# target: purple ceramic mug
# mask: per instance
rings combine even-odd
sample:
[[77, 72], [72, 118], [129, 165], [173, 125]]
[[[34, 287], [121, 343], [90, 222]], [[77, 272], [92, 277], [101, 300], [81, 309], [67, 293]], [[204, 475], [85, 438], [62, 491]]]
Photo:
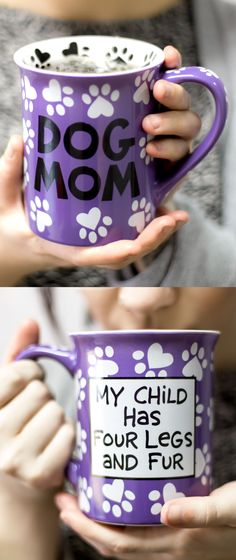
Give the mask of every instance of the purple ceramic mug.
[[[224, 86], [216, 74], [201, 67], [185, 67], [178, 70], [164, 71], [164, 51], [149, 43], [128, 38], [99, 36], [81, 36], [52, 39], [27, 45], [15, 53], [15, 61], [21, 70], [23, 105], [23, 133], [25, 145], [25, 201], [31, 229], [40, 236], [54, 242], [77, 246], [103, 245], [121, 239], [135, 239], [155, 216], [157, 207], [175, 184], [200, 162], [216, 142], [224, 127], [227, 113], [227, 99]], [[174, 83], [195, 82], [206, 86], [214, 96], [216, 110], [214, 121], [210, 131], [200, 145], [169, 172], [163, 175], [163, 166], [146, 154], [146, 145], [150, 138], [142, 129], [142, 121], [145, 115], [159, 110], [152, 93], [155, 81], [162, 78]], [[68, 62], [74, 71], [66, 71]]]
[[137, 525], [159, 524], [161, 508], [167, 500], [184, 496], [205, 496], [211, 491], [211, 440], [213, 405], [212, 393], [213, 353], [219, 333], [208, 331], [120, 331], [79, 333], [71, 335], [73, 347], [67, 351], [39, 345], [30, 346], [19, 355], [18, 359], [52, 358], [64, 365], [75, 378], [77, 409], [77, 459], [70, 462], [67, 470], [68, 478], [77, 489], [80, 508], [91, 518], [101, 522]]

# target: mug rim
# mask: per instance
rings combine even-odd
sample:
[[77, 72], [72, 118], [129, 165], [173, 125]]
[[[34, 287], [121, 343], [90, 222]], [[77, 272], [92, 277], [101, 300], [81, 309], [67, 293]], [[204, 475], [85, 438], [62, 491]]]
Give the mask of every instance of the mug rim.
[[90, 336], [102, 335], [106, 336], [110, 335], [114, 335], [123, 336], [131, 334], [136, 336], [140, 334], [141, 335], [148, 335], [153, 334], [157, 335], [176, 334], [182, 334], [186, 335], [191, 334], [209, 334], [221, 336], [221, 331], [217, 330], [212, 330], [190, 329], [159, 329], [161, 330], [155, 329], [130, 329], [122, 330], [95, 330], [76, 332], [70, 332], [68, 336], [74, 337], [78, 337], [92, 335]]
[[[50, 38], [26, 44], [15, 51], [13, 57], [14, 61], [19, 68], [26, 70], [31, 71], [37, 74], [42, 74], [45, 76], [52, 76], [88, 78], [94, 78], [98, 79], [106, 77], [121, 77], [121, 76], [139, 73], [143, 71], [154, 69], [163, 64], [165, 59], [164, 50], [150, 42], [129, 37], [106, 35], [75, 35], [73, 36], [67, 36]], [[147, 64], [145, 67], [136, 67], [132, 69], [102, 73], [88, 72], [62, 72], [48, 69], [38, 68], [29, 65], [23, 62], [23, 55], [28, 48], [37, 48], [46, 43], [49, 43], [58, 40], [76, 40], [85, 38], [88, 40], [100, 38], [105, 39], [119, 39], [142, 44], [146, 44], [153, 47], [160, 55], [160, 59], [154, 63]]]

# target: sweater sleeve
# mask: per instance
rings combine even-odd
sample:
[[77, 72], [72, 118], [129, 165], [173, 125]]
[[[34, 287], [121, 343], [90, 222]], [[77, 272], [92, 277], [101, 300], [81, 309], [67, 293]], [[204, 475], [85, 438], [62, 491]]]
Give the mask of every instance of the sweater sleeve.
[[[175, 204], [177, 208], [188, 211], [190, 217], [189, 223], [179, 230], [163, 248], [151, 264], [141, 273], [128, 280], [118, 283], [123, 286], [143, 286], [208, 287], [214, 286], [219, 287], [229, 287], [236, 286], [236, 240], [234, 234], [224, 227], [216, 224], [205, 216], [195, 203], [191, 202], [187, 196], [179, 193], [175, 197]], [[113, 276], [111, 284], [118, 284]]]
[[163, 279], [162, 286], [217, 286], [221, 287], [236, 286], [236, 240], [234, 234], [229, 229], [219, 225], [207, 218], [199, 208], [188, 199], [179, 194], [175, 201], [177, 207], [187, 211], [190, 217], [189, 223], [176, 234], [173, 246], [173, 252], [171, 264]]

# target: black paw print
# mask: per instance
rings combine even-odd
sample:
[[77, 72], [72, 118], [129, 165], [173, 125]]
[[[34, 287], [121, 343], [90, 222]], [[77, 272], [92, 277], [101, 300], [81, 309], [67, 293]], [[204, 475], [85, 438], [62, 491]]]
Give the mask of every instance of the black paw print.
[[50, 63], [47, 61], [49, 61], [51, 57], [50, 53], [40, 51], [40, 49], [36, 48], [34, 52], [35, 53], [35, 57], [34, 55], [31, 56], [31, 60], [34, 64], [36, 68], [39, 68], [44, 69], [50, 67]]
[[108, 64], [111, 68], [114, 67], [118, 67], [122, 69], [129, 66], [132, 62], [134, 57], [133, 53], [129, 52], [127, 47], [119, 48], [117, 46], [113, 46], [110, 51], [107, 52], [106, 56], [106, 60]]

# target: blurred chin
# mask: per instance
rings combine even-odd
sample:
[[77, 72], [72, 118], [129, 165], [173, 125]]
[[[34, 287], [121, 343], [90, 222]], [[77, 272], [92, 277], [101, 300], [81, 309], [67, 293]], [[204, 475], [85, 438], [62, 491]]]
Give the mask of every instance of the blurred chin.
[[143, 287], [141, 288], [124, 288], [120, 289], [118, 297], [119, 304], [124, 308], [129, 311], [135, 314], [150, 314], [154, 312], [165, 308], [170, 307], [175, 304], [177, 297], [177, 290], [174, 288], [151, 288]]

